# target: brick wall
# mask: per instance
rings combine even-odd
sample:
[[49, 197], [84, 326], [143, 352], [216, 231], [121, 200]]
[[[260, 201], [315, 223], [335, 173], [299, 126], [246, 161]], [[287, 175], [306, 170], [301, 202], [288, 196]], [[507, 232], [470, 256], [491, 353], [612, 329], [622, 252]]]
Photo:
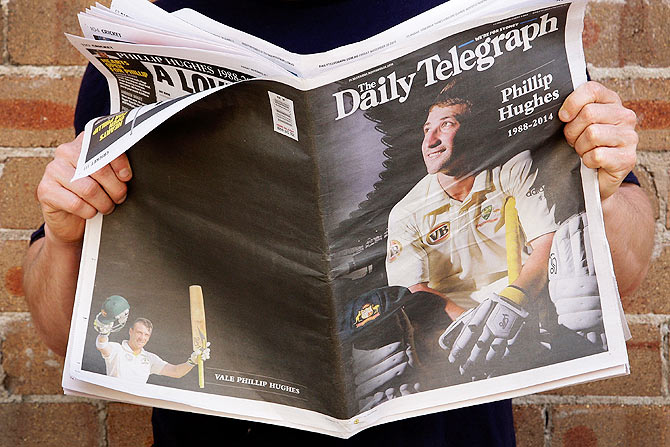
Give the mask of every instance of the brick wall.
[[[83, 59], [65, 42], [62, 31], [77, 33], [76, 13], [91, 4], [92, 0], [0, 0], [0, 19], [2, 58], [0, 69], [0, 447], [21, 445], [84, 446], [150, 446], [150, 412], [145, 408], [63, 396], [60, 381], [63, 359], [50, 352], [35, 336], [21, 286], [21, 261], [31, 230], [42, 222], [34, 191], [45, 165], [49, 162], [55, 146], [74, 137], [71, 124]], [[623, 300], [634, 337], [628, 344], [632, 372], [630, 376], [568, 388], [554, 392], [515, 399], [515, 413], [519, 446], [562, 446], [569, 447], [670, 445], [670, 413], [668, 341], [670, 301], [665, 298], [670, 283], [670, 213], [668, 209], [670, 185], [670, 55], [670, 3], [666, 0], [611, 0], [592, 3], [588, 10], [584, 43], [592, 77], [619, 92], [623, 100], [638, 113], [640, 138], [638, 174], [654, 205], [657, 231], [653, 266], [645, 282], [636, 294]]]

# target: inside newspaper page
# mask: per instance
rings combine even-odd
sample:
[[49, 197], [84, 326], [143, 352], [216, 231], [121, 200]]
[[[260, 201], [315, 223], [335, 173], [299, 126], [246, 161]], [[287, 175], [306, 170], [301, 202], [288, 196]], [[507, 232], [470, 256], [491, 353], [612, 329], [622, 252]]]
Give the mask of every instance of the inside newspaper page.
[[[618, 296], [604, 233], [596, 177], [565, 142], [557, 113], [564, 100], [586, 77], [581, 41], [584, 2], [531, 2], [503, 17], [445, 23], [375, 57], [304, 80], [281, 74], [274, 79], [251, 79], [90, 122], [81, 166], [127, 150], [134, 172], [126, 203], [110, 215], [88, 221], [63, 384], [68, 392], [279, 424], [346, 438], [368, 427], [390, 421], [627, 373], [628, 365]], [[173, 51], [129, 45], [125, 53]]]

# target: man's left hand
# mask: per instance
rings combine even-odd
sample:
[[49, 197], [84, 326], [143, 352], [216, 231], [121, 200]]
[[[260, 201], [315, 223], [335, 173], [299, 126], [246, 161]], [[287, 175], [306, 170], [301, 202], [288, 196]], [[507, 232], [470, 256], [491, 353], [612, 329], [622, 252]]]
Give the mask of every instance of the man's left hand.
[[635, 128], [637, 120], [635, 112], [624, 107], [618, 95], [601, 84], [590, 80], [579, 87], [567, 97], [559, 112], [559, 118], [566, 123], [564, 131], [567, 142], [573, 146], [587, 167], [599, 170], [598, 175], [601, 199], [605, 199], [614, 194], [626, 176], [634, 167], [636, 160], [636, 150], [638, 138]]

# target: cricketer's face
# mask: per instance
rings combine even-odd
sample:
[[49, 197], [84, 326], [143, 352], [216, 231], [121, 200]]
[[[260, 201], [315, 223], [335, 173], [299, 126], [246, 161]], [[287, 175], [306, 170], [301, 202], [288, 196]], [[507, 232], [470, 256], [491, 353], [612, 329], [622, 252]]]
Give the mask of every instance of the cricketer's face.
[[436, 105], [431, 108], [428, 114], [426, 121], [423, 126], [424, 138], [422, 144], [422, 153], [425, 165], [429, 174], [434, 174], [439, 172], [443, 172], [449, 175], [449, 163], [453, 160], [456, 149], [462, 151], [463, 148], [454, 148], [454, 138], [459, 129], [460, 125], [459, 116], [463, 114], [468, 107], [464, 104], [455, 104], [444, 106]]
[[145, 325], [140, 322], [136, 322], [134, 326], [129, 329], [129, 345], [134, 349], [139, 349], [144, 347], [149, 340], [151, 333], [151, 329], [147, 328]]

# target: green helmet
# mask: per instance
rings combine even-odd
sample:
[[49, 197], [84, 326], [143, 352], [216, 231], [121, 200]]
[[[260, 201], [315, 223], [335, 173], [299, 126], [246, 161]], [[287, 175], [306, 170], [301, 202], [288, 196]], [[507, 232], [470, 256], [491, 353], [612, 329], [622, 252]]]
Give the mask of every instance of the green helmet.
[[127, 300], [123, 297], [119, 295], [112, 295], [105, 300], [102, 307], [99, 316], [100, 323], [108, 324], [114, 322], [113, 331], [121, 329], [127, 321], [129, 314], [130, 306]]

